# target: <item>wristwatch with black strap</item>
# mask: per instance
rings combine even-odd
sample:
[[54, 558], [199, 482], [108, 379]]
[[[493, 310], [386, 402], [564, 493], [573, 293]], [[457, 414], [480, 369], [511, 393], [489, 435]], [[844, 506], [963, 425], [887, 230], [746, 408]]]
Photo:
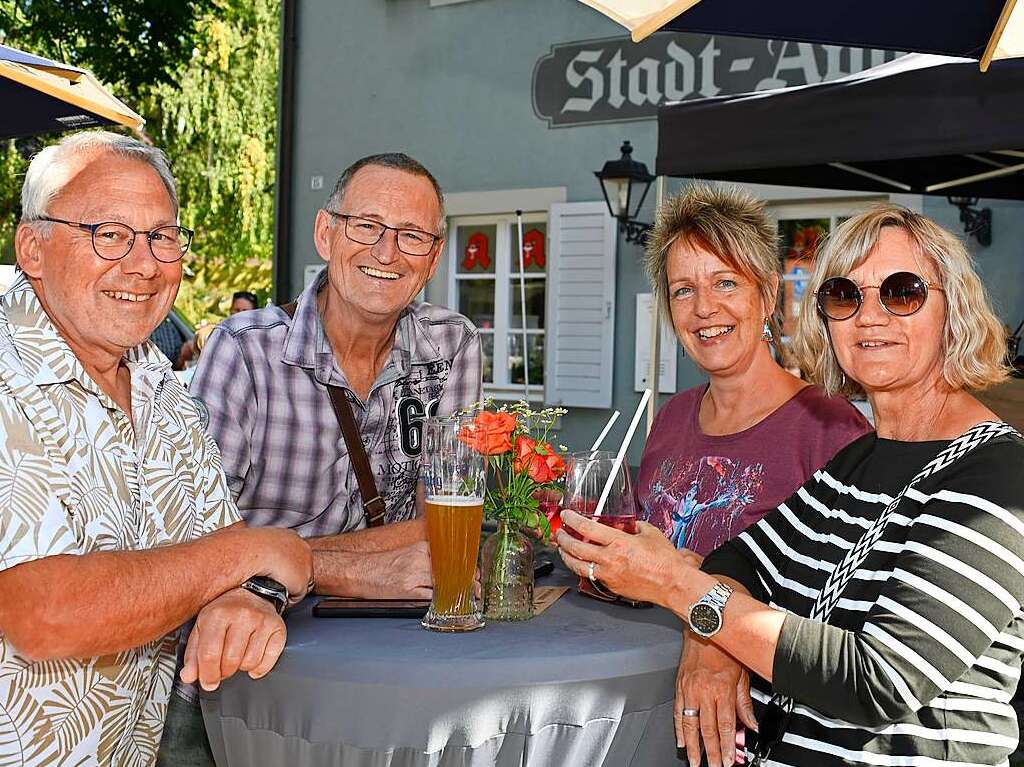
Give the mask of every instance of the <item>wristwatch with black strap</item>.
[[277, 613], [282, 614], [289, 601], [289, 593], [287, 588], [279, 582], [267, 576], [254, 576], [241, 584], [240, 587], [274, 604]]
[[700, 637], [709, 638], [719, 632], [724, 622], [724, 609], [729, 598], [733, 592], [733, 588], [724, 583], [718, 582], [700, 600], [689, 606], [688, 617], [689, 628]]

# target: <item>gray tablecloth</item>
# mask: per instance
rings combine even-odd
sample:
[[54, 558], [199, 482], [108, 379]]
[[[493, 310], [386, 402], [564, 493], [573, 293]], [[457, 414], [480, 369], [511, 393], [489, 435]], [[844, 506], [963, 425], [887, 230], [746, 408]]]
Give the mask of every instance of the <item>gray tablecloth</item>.
[[[447, 767], [508, 766], [678, 765], [672, 725], [672, 704], [680, 644], [680, 621], [661, 608], [639, 609], [601, 604], [571, 590], [542, 615], [523, 623], [489, 623], [483, 630], [467, 634], [439, 634], [424, 630], [415, 619], [313, 619], [311, 599], [288, 615], [289, 643], [273, 672], [257, 682], [240, 673], [224, 683], [217, 693], [203, 695], [203, 714], [219, 767], [253, 767], [289, 765], [344, 765], [348, 767]], [[542, 583], [569, 583], [564, 570]]]

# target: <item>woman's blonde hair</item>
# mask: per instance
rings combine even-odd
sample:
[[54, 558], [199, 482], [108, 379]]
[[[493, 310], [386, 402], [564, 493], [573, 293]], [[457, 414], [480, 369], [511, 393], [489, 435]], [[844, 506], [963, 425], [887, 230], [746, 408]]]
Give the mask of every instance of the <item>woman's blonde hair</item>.
[[682, 241], [700, 245], [755, 282], [762, 296], [774, 338], [780, 338], [780, 326], [776, 314], [781, 273], [776, 227], [766, 214], [764, 204], [745, 191], [734, 187], [718, 187], [705, 184], [695, 184], [663, 203], [658, 210], [654, 227], [647, 244], [645, 264], [655, 297], [665, 317], [671, 316], [668, 288], [667, 265], [669, 251], [676, 242]]
[[815, 268], [805, 290], [792, 350], [795, 359], [810, 380], [821, 385], [831, 394], [857, 395], [863, 393], [862, 387], [843, 373], [831, 346], [826, 320], [817, 310], [815, 294], [826, 279], [848, 274], [865, 260], [876, 245], [884, 228], [897, 227], [904, 231], [917, 248], [936, 268], [946, 308], [942, 337], [943, 379], [954, 390], [981, 390], [1006, 378], [1006, 332], [993, 311], [985, 289], [974, 268], [972, 260], [960, 239], [928, 218], [897, 205], [887, 203], [878, 205], [845, 221], [832, 232], [818, 252]]

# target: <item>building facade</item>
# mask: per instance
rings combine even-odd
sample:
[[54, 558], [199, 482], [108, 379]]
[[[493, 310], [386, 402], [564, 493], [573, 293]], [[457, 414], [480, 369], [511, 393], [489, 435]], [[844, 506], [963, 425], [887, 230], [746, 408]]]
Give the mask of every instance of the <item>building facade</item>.
[[[312, 246], [312, 222], [342, 169], [361, 156], [382, 151], [405, 151], [433, 170], [446, 192], [450, 232], [444, 261], [426, 291], [426, 300], [455, 308], [472, 318], [482, 331], [485, 353], [485, 392], [500, 398], [522, 397], [527, 367], [531, 400], [569, 407], [561, 429], [562, 442], [574, 449], [588, 448], [613, 408], [632, 414], [647, 380], [646, 280], [640, 246], [626, 242], [609, 216], [593, 172], [618, 155], [622, 140], [631, 140], [635, 157], [653, 169], [658, 103], [831, 79], [891, 59], [896, 53], [694, 35], [657, 34], [635, 46], [614, 22], [571, 0], [285, 0], [285, 50], [275, 291], [278, 301], [297, 294], [319, 260]], [[958, 211], [941, 198], [753, 186], [780, 224], [780, 256], [787, 274], [782, 306], [790, 326], [808, 266], [803, 254], [839, 220], [878, 199], [892, 199], [927, 214], [959, 232]], [[1024, 315], [1024, 208], [1017, 202], [981, 201], [993, 211], [994, 243], [986, 249], [970, 242], [1003, 321], [1014, 328]], [[661, 397], [703, 381], [666, 331]], [[607, 444], [618, 444], [629, 418], [620, 419]], [[635, 467], [644, 441], [638, 435], [629, 456]], [[653, 219], [653, 188], [640, 217]], [[687, 181], [669, 179], [670, 194]]]

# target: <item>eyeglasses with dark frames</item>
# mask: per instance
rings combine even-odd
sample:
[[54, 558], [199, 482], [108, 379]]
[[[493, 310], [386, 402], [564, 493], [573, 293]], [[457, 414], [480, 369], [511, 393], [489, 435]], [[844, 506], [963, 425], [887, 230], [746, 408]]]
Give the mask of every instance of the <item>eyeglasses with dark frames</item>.
[[815, 294], [818, 310], [826, 317], [834, 321], [842, 321], [852, 318], [860, 309], [864, 301], [864, 291], [868, 289], [878, 289], [880, 305], [889, 313], [895, 316], [904, 317], [915, 314], [924, 306], [930, 290], [944, 291], [940, 285], [930, 283], [918, 275], [910, 272], [895, 272], [887, 277], [877, 286], [867, 285], [859, 286], [847, 277], [833, 277], [825, 280]]
[[179, 261], [187, 251], [194, 235], [194, 231], [181, 226], [173, 225], [158, 227], [152, 230], [136, 230], [124, 223], [111, 221], [92, 224], [49, 217], [41, 217], [36, 220], [63, 224], [90, 232], [93, 250], [102, 259], [112, 261], [120, 260], [131, 252], [137, 235], [145, 235], [150, 250], [155, 259], [163, 263], [173, 263]]
[[423, 257], [429, 255], [437, 241], [441, 239], [439, 235], [414, 228], [393, 227], [374, 220], [324, 209], [326, 213], [345, 222], [345, 234], [352, 241], [366, 245], [376, 245], [388, 230], [395, 231], [397, 248], [407, 255]]

